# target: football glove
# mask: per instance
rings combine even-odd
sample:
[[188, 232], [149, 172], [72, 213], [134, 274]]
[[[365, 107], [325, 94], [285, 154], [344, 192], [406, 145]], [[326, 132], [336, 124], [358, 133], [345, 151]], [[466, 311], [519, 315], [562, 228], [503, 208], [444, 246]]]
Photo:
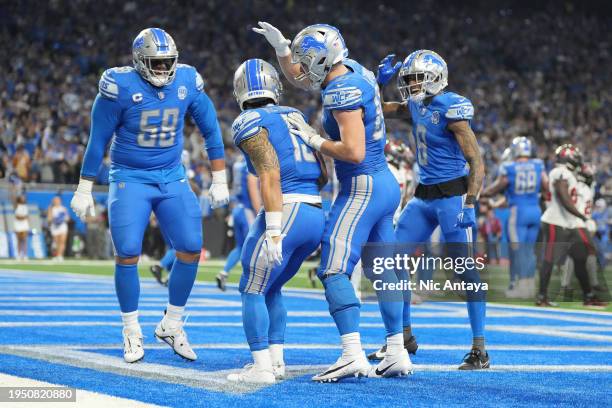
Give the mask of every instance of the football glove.
[[465, 229], [470, 228], [476, 225], [475, 211], [474, 207], [463, 207], [462, 211], [458, 214], [457, 219], [455, 226], [461, 228]]
[[81, 178], [71, 201], [70, 206], [77, 216], [85, 223], [87, 216], [95, 217], [95, 207], [93, 197], [91, 191], [92, 191], [93, 181], [88, 180]]
[[287, 122], [289, 126], [289, 131], [294, 135], [299, 137], [309, 146], [320, 152], [321, 146], [326, 139], [321, 136], [306, 122], [301, 114], [296, 112], [293, 112], [287, 115]]
[[282, 240], [285, 236], [282, 232], [282, 211], [265, 211], [266, 229], [265, 238], [262, 247], [262, 251], [260, 255], [264, 257], [268, 266], [277, 266], [281, 264], [283, 259], [282, 254]]
[[378, 67], [377, 76], [377, 81], [379, 85], [383, 86], [389, 82], [389, 81], [396, 73], [400, 68], [403, 62], [392, 63], [395, 58], [395, 54], [389, 54], [381, 61]]
[[211, 208], [215, 209], [229, 203], [229, 191], [227, 186], [227, 182], [225, 170], [221, 170], [217, 171], [212, 171], [212, 183], [209, 190], [209, 196], [211, 204]]
[[258, 22], [259, 27], [254, 27], [253, 31], [264, 36], [266, 39], [275, 50], [277, 55], [280, 57], [285, 57], [291, 54], [291, 51], [289, 47], [291, 41], [285, 38], [281, 32], [277, 28], [270, 24], [266, 22]]

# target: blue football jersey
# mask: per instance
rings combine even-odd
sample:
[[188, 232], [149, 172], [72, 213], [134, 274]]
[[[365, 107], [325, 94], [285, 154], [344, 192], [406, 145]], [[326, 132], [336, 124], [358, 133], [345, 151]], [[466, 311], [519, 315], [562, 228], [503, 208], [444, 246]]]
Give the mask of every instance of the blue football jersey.
[[234, 163], [232, 171], [233, 171], [233, 184], [232, 189], [237, 201], [241, 204], [246, 208], [253, 210], [253, 209], [248, 190], [248, 183], [247, 179], [248, 175], [248, 170], [246, 161], [240, 160]]
[[99, 152], [89, 152], [101, 145], [105, 148], [109, 138], [114, 134], [110, 150], [111, 164], [110, 181], [169, 182], [184, 178], [184, 170], [181, 164], [181, 153], [183, 149], [183, 138], [184, 118], [187, 113], [192, 117], [205, 137], [209, 159], [214, 160], [223, 157], [223, 144], [214, 106], [204, 91], [204, 80], [193, 67], [178, 63], [174, 80], [168, 85], [161, 87], [155, 87], [143, 79], [133, 67], [122, 67], [109, 69], [104, 72], [99, 82], [99, 92], [92, 110], [92, 133], [84, 161], [82, 175], [89, 177]]
[[340, 140], [340, 133], [338, 125], [333, 115], [333, 110], [344, 111], [362, 109], [365, 129], [365, 158], [361, 163], [356, 164], [335, 160], [336, 175], [339, 180], [346, 177], [364, 174], [373, 174], [382, 170], [387, 167], [384, 151], [386, 140], [385, 124], [381, 104], [379, 90], [374, 74], [353, 60], [346, 59], [343, 64], [350, 69], [349, 73], [342, 75], [331, 80], [322, 91], [323, 113], [322, 123], [326, 132], [332, 140]]
[[500, 174], [508, 179], [508, 186], [506, 190], [506, 195], [509, 205], [531, 205], [538, 206], [542, 180], [541, 176], [544, 169], [544, 163], [539, 159], [530, 159], [526, 161], [519, 161], [507, 162], [502, 165], [500, 170]]
[[[275, 150], [280, 164], [281, 188], [283, 194], [298, 194], [319, 195], [317, 180], [321, 174], [320, 166], [314, 154], [314, 150], [308, 146], [299, 138], [290, 133], [284, 117], [290, 113], [295, 112], [302, 113], [293, 108], [281, 106], [269, 105], [268, 107], [246, 110], [239, 115], [232, 125], [232, 131], [234, 142], [239, 148], [240, 143], [259, 133], [263, 127], [268, 131], [268, 138]], [[249, 157], [245, 154], [247, 165], [250, 172], [255, 175], [257, 174]]]
[[461, 177], [468, 174], [467, 162], [459, 145], [453, 133], [447, 129], [448, 124], [454, 121], [466, 120], [471, 121], [474, 113], [474, 109], [469, 99], [452, 92], [447, 92], [434, 96], [428, 103], [409, 101], [409, 106], [413, 127], [412, 132], [415, 139], [417, 157], [420, 173], [420, 183], [427, 185], [437, 184]]

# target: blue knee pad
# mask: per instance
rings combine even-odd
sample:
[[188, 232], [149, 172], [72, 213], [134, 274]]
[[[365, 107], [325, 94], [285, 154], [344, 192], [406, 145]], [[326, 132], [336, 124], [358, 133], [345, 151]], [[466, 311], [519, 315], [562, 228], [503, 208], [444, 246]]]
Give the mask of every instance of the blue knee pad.
[[328, 303], [330, 315], [334, 318], [341, 336], [342, 335], [359, 331], [359, 324], [360, 302], [356, 296], [355, 291], [347, 274], [335, 274], [323, 278], [322, 282], [325, 289], [325, 295]]

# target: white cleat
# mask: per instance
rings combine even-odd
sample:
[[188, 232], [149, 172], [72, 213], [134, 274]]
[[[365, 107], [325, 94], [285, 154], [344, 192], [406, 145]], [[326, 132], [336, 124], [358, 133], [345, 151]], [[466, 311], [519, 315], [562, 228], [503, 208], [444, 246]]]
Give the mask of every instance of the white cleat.
[[384, 358], [377, 366], [372, 368], [369, 374], [369, 377], [378, 378], [385, 378], [403, 376], [412, 374], [412, 364], [407, 351], [403, 348], [400, 354], [390, 355], [386, 353]]
[[367, 359], [365, 353], [361, 352], [359, 355], [349, 358], [342, 356], [331, 366], [325, 371], [312, 377], [312, 381], [323, 382], [335, 382], [345, 378], [354, 377], [366, 377], [372, 368]]
[[272, 370], [276, 380], [282, 380], [286, 378], [286, 368], [285, 364], [277, 364], [272, 366]]
[[273, 370], [269, 370], [263, 369], [251, 363], [246, 365], [240, 372], [236, 373], [232, 373], [227, 376], [228, 381], [237, 382], [257, 384], [274, 384], [276, 380]]
[[124, 360], [128, 363], [133, 363], [141, 360], [144, 356], [143, 342], [143, 338], [142, 333], [134, 333], [128, 332], [124, 327], [123, 332], [124, 354]]
[[162, 341], [169, 345], [174, 351], [177, 354], [183, 358], [194, 362], [198, 357], [191, 347], [186, 334], [182, 327], [182, 323], [177, 327], [171, 328], [167, 327], [163, 319], [162, 319], [155, 329], [155, 337], [160, 341]]

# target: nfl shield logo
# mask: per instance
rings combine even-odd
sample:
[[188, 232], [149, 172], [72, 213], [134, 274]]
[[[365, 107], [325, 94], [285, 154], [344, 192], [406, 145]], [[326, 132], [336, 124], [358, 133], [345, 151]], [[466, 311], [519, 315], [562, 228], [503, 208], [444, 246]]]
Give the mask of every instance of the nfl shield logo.
[[184, 86], [180, 86], [178, 89], [178, 98], [181, 100], [185, 99], [187, 95], [187, 88]]
[[158, 96], [160, 100], [162, 100], [166, 97], [165, 96], [164, 92], [160, 92], [162, 91], [158, 92]]
[[438, 111], [434, 111], [432, 114], [431, 118], [431, 122], [434, 124], [438, 124], [440, 119], [440, 113]]

